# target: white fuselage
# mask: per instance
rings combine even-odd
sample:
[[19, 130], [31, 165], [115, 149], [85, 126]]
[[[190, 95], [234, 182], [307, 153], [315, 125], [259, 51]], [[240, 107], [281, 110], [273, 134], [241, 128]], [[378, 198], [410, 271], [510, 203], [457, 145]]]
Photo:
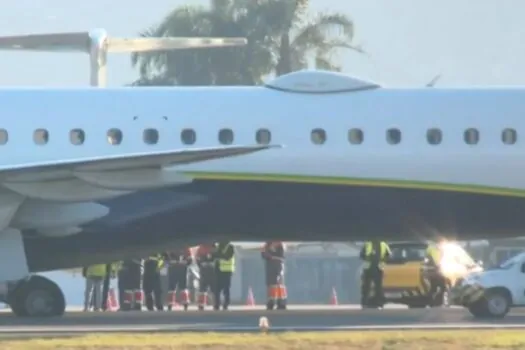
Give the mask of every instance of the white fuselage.
[[[98, 157], [127, 153], [220, 145], [218, 134], [221, 129], [232, 129], [234, 136], [233, 145], [254, 145], [257, 129], [268, 129], [271, 133], [271, 143], [285, 145], [281, 148], [239, 157], [209, 161], [176, 167], [181, 172], [229, 173], [284, 176], [335, 177], [355, 181], [403, 181], [403, 186], [416, 187], [423, 183], [427, 186], [480, 186], [498, 189], [476, 189], [481, 191], [525, 190], [525, 179], [522, 174], [525, 155], [521, 135], [524, 130], [525, 89], [388, 89], [332, 94], [298, 94], [278, 91], [262, 87], [169, 88], [65, 89], [25, 89], [0, 91], [0, 103], [3, 107], [4, 126], [9, 134], [8, 142], [0, 147], [0, 170], [42, 161], [55, 162], [86, 157]], [[39, 127], [49, 132], [49, 142], [44, 145], [33, 144], [33, 131]], [[123, 137], [121, 145], [109, 145], [106, 134], [109, 129], [120, 129]], [[81, 129], [85, 134], [85, 144], [71, 145], [69, 134], [72, 129]], [[159, 134], [158, 144], [144, 144], [143, 134], [145, 129], [156, 129]], [[439, 129], [442, 133], [442, 142], [434, 146], [427, 142], [428, 129]], [[515, 129], [518, 141], [512, 145], [502, 143], [503, 129]], [[397, 128], [401, 134], [401, 143], [394, 145], [388, 143], [386, 133], [389, 128]], [[185, 129], [195, 130], [196, 142], [190, 146], [181, 142], [181, 132]], [[474, 145], [465, 143], [464, 132], [468, 129], [478, 129], [479, 142]], [[363, 138], [362, 144], [350, 144], [348, 134], [350, 129], [361, 129]], [[314, 144], [311, 139], [312, 129], [322, 129], [326, 135], [325, 144]]]

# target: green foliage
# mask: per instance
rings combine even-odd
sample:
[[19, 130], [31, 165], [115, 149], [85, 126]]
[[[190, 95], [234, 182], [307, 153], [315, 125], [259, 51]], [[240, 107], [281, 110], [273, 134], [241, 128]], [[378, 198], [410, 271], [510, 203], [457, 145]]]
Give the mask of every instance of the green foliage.
[[246, 37], [249, 43], [243, 47], [196, 49], [148, 53], [133, 53], [132, 58], [132, 65], [139, 68], [140, 78], [131, 85], [149, 86], [154, 85], [252, 85], [262, 83], [264, 77], [271, 74], [279, 75], [308, 67], [308, 60], [314, 61], [317, 69], [340, 71], [341, 67], [334, 63], [334, 57], [339, 49], [347, 49], [362, 52], [360, 48], [352, 45], [354, 26], [352, 20], [343, 14], [333, 13], [321, 13], [311, 19], [307, 14], [308, 0], [212, 0], [209, 8], [194, 6], [187, 6], [176, 8], [157, 26], [147, 29], [140, 34], [144, 37], [160, 37], [167, 36], [190, 37], [204, 36], [219, 37]]

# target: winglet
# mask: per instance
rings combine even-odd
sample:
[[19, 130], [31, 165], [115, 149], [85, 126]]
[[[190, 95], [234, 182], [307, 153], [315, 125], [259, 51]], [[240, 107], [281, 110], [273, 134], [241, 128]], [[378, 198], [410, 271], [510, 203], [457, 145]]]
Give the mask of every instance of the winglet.
[[105, 29], [96, 29], [85, 32], [75, 32], [53, 33], [21, 35], [17, 36], [0, 36], [0, 50], [52, 52], [80, 52], [90, 54], [90, 86], [102, 87], [106, 85], [106, 62], [108, 53], [146, 52], [187, 49], [243, 46], [247, 44], [247, 38], [209, 37], [174, 37], [152, 38], [117, 38], [109, 37]]

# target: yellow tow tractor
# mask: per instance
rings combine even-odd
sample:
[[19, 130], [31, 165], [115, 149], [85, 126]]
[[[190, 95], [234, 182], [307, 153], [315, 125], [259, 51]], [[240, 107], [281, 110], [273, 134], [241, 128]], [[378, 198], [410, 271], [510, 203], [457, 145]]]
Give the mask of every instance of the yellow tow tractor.
[[[440, 243], [426, 242], [403, 242], [389, 243], [391, 254], [384, 267], [383, 286], [385, 297], [384, 303], [404, 304], [412, 308], [423, 308], [429, 306], [448, 306], [448, 294], [451, 287], [455, 285], [456, 281], [472, 272], [482, 271], [481, 263], [476, 263], [466, 251], [458, 243], [445, 241]], [[433, 259], [429, 259], [427, 251], [429, 247], [437, 251], [440, 259], [434, 263]], [[369, 300], [373, 299], [373, 285], [371, 291]]]

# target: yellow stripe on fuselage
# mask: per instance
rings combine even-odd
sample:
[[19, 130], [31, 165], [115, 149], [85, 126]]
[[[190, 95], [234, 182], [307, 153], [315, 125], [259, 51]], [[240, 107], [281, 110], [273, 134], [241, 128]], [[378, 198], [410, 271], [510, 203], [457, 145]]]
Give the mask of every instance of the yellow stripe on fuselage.
[[339, 185], [368, 187], [387, 187], [391, 188], [457, 192], [466, 193], [490, 195], [514, 197], [525, 197], [525, 190], [507, 188], [476, 185], [467, 185], [430, 182], [425, 182], [405, 180], [394, 180], [372, 179], [337, 177], [267, 174], [235, 173], [192, 171], [183, 173], [197, 180], [236, 181], [280, 182], [293, 183], [328, 185]]

